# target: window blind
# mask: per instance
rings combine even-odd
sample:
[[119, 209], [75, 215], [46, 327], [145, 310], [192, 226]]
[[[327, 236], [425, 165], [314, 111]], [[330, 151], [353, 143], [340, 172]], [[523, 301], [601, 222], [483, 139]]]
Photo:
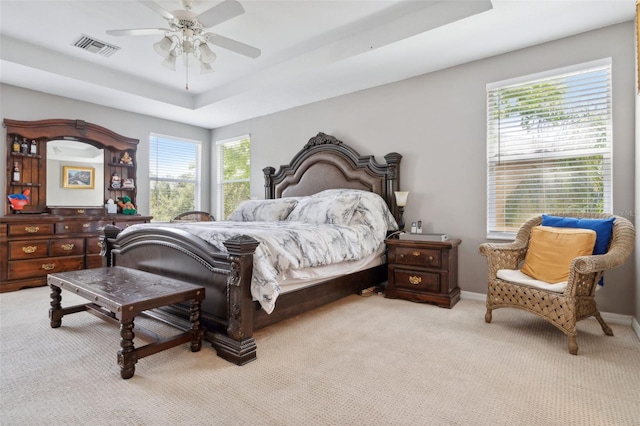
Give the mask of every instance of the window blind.
[[155, 221], [169, 221], [179, 213], [200, 209], [200, 183], [201, 179], [200, 172], [201, 142], [197, 141], [155, 134], [150, 134], [150, 213]]
[[612, 142], [611, 61], [607, 59], [549, 73], [542, 76], [525, 77], [514, 81], [495, 83], [487, 86], [487, 176], [488, 184], [487, 231], [490, 238], [513, 237], [523, 222], [537, 214], [557, 212], [612, 212]]

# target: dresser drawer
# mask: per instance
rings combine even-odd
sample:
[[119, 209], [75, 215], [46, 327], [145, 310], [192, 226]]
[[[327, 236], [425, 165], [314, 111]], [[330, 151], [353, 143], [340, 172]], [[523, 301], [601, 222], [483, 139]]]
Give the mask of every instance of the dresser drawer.
[[54, 226], [57, 234], [74, 233], [82, 233], [89, 232], [94, 233], [104, 228], [104, 222], [100, 221], [80, 221], [76, 222], [72, 222], [58, 223]]
[[91, 237], [86, 239], [86, 253], [89, 254], [100, 254], [101, 250], [100, 237]]
[[408, 289], [417, 291], [440, 292], [440, 287], [441, 276], [439, 273], [411, 270], [407, 270], [399, 268], [392, 268], [395, 287], [399, 289]]
[[9, 260], [18, 259], [30, 259], [42, 257], [46, 257], [48, 253], [48, 240], [31, 240], [27, 241], [17, 241], [9, 243]]
[[8, 227], [8, 236], [17, 236], [50, 235], [53, 233], [53, 224], [42, 224], [38, 225], [32, 224], [22, 225], [14, 224], [10, 224]]
[[441, 265], [441, 251], [439, 250], [422, 248], [406, 247], [395, 247], [395, 260], [392, 262], [402, 265], [419, 266], [439, 268]]
[[73, 256], [71, 257], [63, 257], [28, 260], [8, 261], [8, 280], [41, 277], [48, 275], [46, 274], [52, 273], [84, 269], [84, 256]]
[[50, 256], [78, 255], [83, 255], [85, 250], [84, 243], [84, 238], [76, 238], [74, 239], [60, 239], [56, 240], [54, 239], [50, 241]]

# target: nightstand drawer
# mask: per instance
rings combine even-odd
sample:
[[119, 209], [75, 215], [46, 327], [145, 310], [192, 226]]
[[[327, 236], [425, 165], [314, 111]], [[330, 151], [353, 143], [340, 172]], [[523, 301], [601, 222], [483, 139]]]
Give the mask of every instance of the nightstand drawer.
[[399, 268], [393, 268], [393, 274], [395, 287], [399, 289], [408, 289], [418, 291], [440, 292], [440, 280], [441, 274], [435, 273], [412, 270], [407, 270]]
[[407, 247], [395, 247], [395, 263], [401, 265], [432, 267], [439, 268], [441, 265], [441, 250]]

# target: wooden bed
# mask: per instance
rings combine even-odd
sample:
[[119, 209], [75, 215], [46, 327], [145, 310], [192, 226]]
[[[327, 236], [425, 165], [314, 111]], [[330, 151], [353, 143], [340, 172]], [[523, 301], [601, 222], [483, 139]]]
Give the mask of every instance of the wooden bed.
[[[105, 228], [104, 251], [108, 266], [124, 266], [172, 277], [205, 286], [206, 298], [202, 305], [202, 322], [207, 331], [205, 339], [211, 342], [219, 356], [240, 366], [256, 358], [257, 346], [252, 334], [255, 330], [302, 313], [383, 282], [388, 278], [386, 264], [339, 277], [279, 295], [274, 312], [268, 315], [252, 297], [250, 288], [252, 273], [253, 253], [259, 242], [244, 235], [224, 241], [228, 253], [220, 252], [200, 238], [181, 230], [158, 225], [118, 236], [119, 228], [109, 227]], [[376, 192], [385, 199], [397, 220], [399, 216], [393, 193], [399, 189], [399, 167], [402, 156], [396, 152], [385, 155], [386, 164], [377, 163], [372, 155], [362, 156], [332, 136], [320, 133], [308, 141], [302, 150], [297, 153], [288, 165], [281, 166], [278, 172], [272, 166], [264, 169], [266, 199], [285, 197], [311, 195], [326, 189], [347, 188]], [[160, 311], [153, 312], [155, 316], [183, 328], [188, 327], [188, 306], [175, 305]]]

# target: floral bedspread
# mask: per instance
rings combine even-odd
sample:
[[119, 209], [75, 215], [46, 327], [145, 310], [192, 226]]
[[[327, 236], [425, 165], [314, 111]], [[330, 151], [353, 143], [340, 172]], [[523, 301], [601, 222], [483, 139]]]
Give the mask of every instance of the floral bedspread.
[[[221, 251], [227, 252], [223, 242], [236, 235], [249, 235], [260, 243], [255, 251], [253, 261], [253, 275], [251, 289], [253, 299], [258, 301], [268, 314], [273, 311], [280, 288], [277, 282], [284, 277], [283, 272], [290, 269], [299, 269], [361, 259], [375, 252], [382, 242], [380, 233], [373, 230], [371, 226], [365, 224], [349, 225], [323, 224], [288, 221], [262, 222], [243, 222], [222, 221], [218, 222], [189, 222], [165, 224], [194, 234], [207, 241]], [[131, 226], [122, 232], [124, 234], [148, 226], [157, 226], [157, 224], [141, 224]]]

